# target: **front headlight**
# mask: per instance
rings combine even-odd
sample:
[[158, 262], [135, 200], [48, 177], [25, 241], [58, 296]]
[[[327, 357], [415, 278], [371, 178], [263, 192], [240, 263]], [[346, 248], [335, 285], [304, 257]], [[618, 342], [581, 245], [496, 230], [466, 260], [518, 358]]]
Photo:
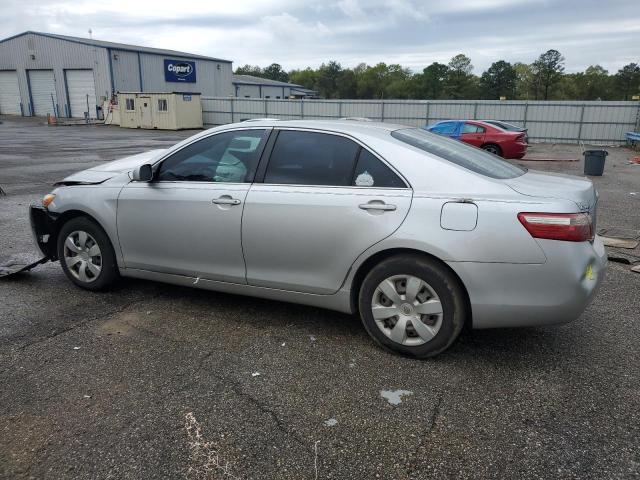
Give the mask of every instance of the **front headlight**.
[[46, 195], [45, 195], [42, 200], [42, 204], [44, 208], [48, 208], [49, 205], [55, 200], [56, 196], [55, 194], [51, 193]]

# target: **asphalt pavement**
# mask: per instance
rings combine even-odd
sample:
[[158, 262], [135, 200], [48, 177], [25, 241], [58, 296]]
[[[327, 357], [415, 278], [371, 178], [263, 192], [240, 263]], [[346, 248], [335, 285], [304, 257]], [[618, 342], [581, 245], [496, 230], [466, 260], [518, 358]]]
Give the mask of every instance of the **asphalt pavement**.
[[[566, 325], [539, 328], [466, 331], [450, 350], [434, 359], [419, 361], [381, 351], [369, 338], [357, 318], [320, 309], [142, 281], [124, 280], [118, 288], [102, 294], [80, 290], [66, 280], [58, 264], [50, 264], [0, 282], [0, 478], [352, 479], [497, 478], [640, 478], [640, 276], [625, 265], [611, 262], [599, 295], [579, 319]], [[29, 231], [27, 206], [49, 191], [53, 182], [73, 172], [148, 149], [163, 148], [194, 133], [131, 130], [101, 126], [48, 127], [40, 120], [3, 118], [0, 127], [0, 185], [8, 195], [0, 197], [0, 260], [38, 258]], [[611, 147], [604, 176], [595, 180], [600, 192], [599, 227], [640, 230], [640, 167], [627, 164], [632, 151]], [[564, 158], [579, 157], [577, 146], [535, 145], [531, 155]], [[531, 168], [580, 173], [582, 162], [524, 162]]]

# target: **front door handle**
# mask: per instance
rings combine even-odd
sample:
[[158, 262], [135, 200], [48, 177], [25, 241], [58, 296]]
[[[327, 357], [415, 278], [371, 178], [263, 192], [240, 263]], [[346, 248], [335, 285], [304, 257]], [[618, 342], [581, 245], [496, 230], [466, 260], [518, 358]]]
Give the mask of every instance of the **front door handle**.
[[223, 196], [216, 199], [213, 199], [212, 202], [213, 204], [224, 205], [238, 205], [242, 202], [238, 199], [235, 199], [228, 196]]
[[370, 210], [391, 211], [396, 210], [396, 205], [381, 203], [367, 203], [365, 204], [361, 204], [360, 203], [359, 208], [365, 210]]

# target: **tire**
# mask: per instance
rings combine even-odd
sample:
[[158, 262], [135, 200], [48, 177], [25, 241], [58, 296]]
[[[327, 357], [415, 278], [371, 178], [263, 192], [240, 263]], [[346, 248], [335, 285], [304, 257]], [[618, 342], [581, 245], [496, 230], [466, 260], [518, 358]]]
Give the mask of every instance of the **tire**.
[[105, 289], [115, 283], [119, 278], [118, 268], [113, 248], [108, 237], [102, 228], [94, 221], [86, 217], [76, 217], [66, 222], [59, 231], [57, 242], [57, 253], [63, 270], [68, 279], [81, 288], [96, 291]]
[[503, 155], [502, 149], [498, 145], [492, 144], [486, 144], [481, 147], [481, 148], [486, 151], [495, 155], [500, 156], [502, 157]]
[[[403, 255], [388, 258], [377, 265], [366, 275], [359, 292], [359, 310], [362, 321], [368, 333], [379, 345], [388, 350], [417, 358], [425, 358], [434, 356], [449, 348], [458, 337], [468, 316], [466, 295], [458, 279], [451, 272], [438, 262], [419, 255]], [[388, 288], [394, 285], [396, 297], [395, 301], [391, 299], [393, 292]], [[413, 326], [417, 320], [422, 324], [417, 330]], [[378, 318], [374, 319], [374, 307]], [[402, 294], [404, 280], [404, 296]], [[393, 317], [385, 318], [393, 313]], [[419, 292], [414, 296], [413, 291]]]

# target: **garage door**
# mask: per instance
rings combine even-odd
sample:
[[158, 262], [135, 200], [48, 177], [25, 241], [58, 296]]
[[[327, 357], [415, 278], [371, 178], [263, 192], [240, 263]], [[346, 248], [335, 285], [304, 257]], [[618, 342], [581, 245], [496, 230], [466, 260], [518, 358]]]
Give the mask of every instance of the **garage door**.
[[20, 105], [20, 97], [17, 74], [15, 71], [0, 71], [0, 114], [8, 114], [19, 115], [21, 114]]
[[33, 114], [37, 116], [45, 116], [49, 113], [55, 115], [53, 104], [58, 104], [55, 88], [55, 84], [54, 75], [52, 70], [31, 70], [28, 71], [32, 102]]
[[96, 102], [94, 78], [92, 70], [66, 70], [66, 79], [69, 98], [70, 113], [72, 117], [84, 118], [84, 112], [88, 111], [90, 118], [96, 118]]

